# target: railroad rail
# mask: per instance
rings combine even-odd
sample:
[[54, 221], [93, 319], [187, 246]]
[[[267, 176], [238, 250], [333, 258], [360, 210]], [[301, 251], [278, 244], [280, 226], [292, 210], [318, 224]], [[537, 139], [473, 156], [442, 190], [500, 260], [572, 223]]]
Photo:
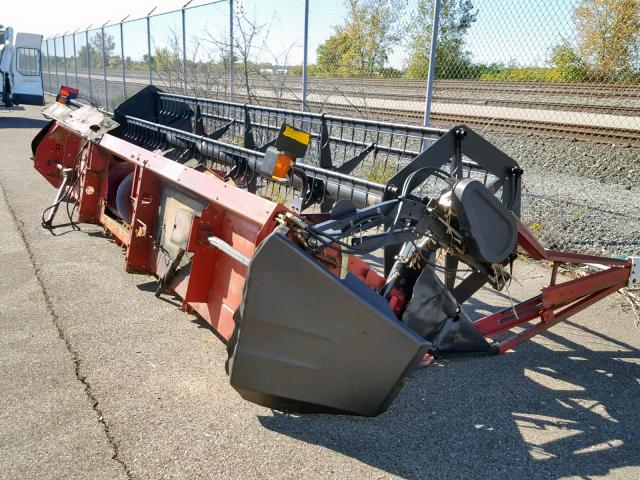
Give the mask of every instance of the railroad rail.
[[[533, 93], [572, 96], [600, 97], [625, 99], [634, 98], [640, 100], [640, 86], [634, 84], [612, 83], [603, 84], [595, 83], [494, 80], [463, 80], [437, 79], [434, 84], [436, 94], [443, 91], [470, 92]], [[347, 78], [325, 77], [309, 77], [308, 83], [313, 89], [322, 91], [335, 89], [335, 87], [357, 87], [358, 90], [380, 88], [379, 94], [388, 94], [390, 87], [400, 90], [404, 95], [408, 94], [423, 98], [426, 91], [426, 81], [400, 78]], [[301, 77], [295, 76], [249, 76], [251, 88], [271, 88], [275, 85], [288, 91], [300, 91]], [[125, 73], [126, 82], [147, 84], [149, 76], [147, 72], [129, 71]], [[247, 85], [243, 77], [237, 77], [235, 84], [237, 89], [241, 90]], [[121, 71], [108, 71], [107, 76], [119, 81], [122, 77]], [[155, 70], [153, 76], [161, 82], [165, 72]], [[97, 82], [103, 81], [102, 71], [92, 78]], [[187, 72], [187, 77], [197, 79], [199, 74]], [[43, 71], [43, 75], [56, 76], [56, 72]], [[79, 78], [87, 78], [87, 72], [78, 72]], [[58, 71], [57, 78], [64, 78], [64, 74]], [[67, 77], [75, 77], [75, 73]]]
[[[603, 143], [618, 144], [624, 146], [640, 147], [640, 130], [584, 126], [554, 122], [546, 122], [510, 119], [492, 118], [469, 115], [454, 115], [438, 113], [431, 113], [432, 125], [443, 128], [462, 123], [475, 127], [482, 131], [514, 133], [521, 133], [526, 130], [535, 132], [540, 135], [560, 139], [579, 140], [594, 143]], [[370, 107], [360, 107], [353, 105], [342, 105], [334, 107], [330, 105], [317, 102], [308, 102], [309, 108], [315, 111], [323, 111], [355, 115], [365, 115], [383, 121], [403, 121], [409, 123], [422, 123], [423, 113], [418, 111], [403, 111], [395, 109]], [[281, 102], [276, 102], [268, 98], [258, 98], [259, 103], [268, 106], [280, 107], [284, 106], [293, 107], [291, 103]], [[240, 96], [240, 100], [246, 99]]]
[[[527, 93], [536, 93], [566, 96], [604, 97], [611, 98], [635, 98], [640, 100], [640, 86], [631, 84], [566, 83], [558, 82], [549, 82], [494, 80], [436, 80], [434, 84], [435, 92], [449, 91], [462, 92], [474, 92]], [[423, 98], [426, 91], [426, 81], [397, 78], [376, 79], [316, 77], [311, 77], [308, 84], [316, 90], [329, 90], [338, 87], [356, 88], [361, 91], [380, 88], [382, 94], [389, 91], [390, 87], [411, 95], [415, 95]], [[267, 87], [273, 84], [284, 85], [288, 88], [299, 89], [301, 81], [295, 77], [290, 79], [280, 79], [272, 82], [264, 78], [250, 78], [250, 85], [254, 87]], [[240, 78], [236, 83], [236, 88], [242, 88], [247, 84]]]
[[[632, 128], [580, 125], [559, 122], [508, 118], [508, 114], [492, 117], [463, 113], [455, 114], [434, 111], [431, 116], [433, 124], [442, 127], [463, 123], [479, 127], [485, 131], [510, 132], [528, 130], [537, 134], [554, 138], [573, 139], [597, 143], [613, 143], [628, 146], [640, 147], [640, 130]], [[340, 92], [345, 101], [339, 104], [310, 100], [308, 104], [311, 111], [325, 111], [338, 114], [363, 115], [385, 121], [421, 124], [423, 117], [422, 109], [410, 104], [422, 101], [421, 97], [412, 98], [403, 86], [403, 94], [392, 92], [370, 93], [371, 98], [362, 97], [359, 93]], [[640, 105], [605, 105], [572, 101], [545, 101], [523, 98], [513, 99], [487, 98], [459, 95], [455, 97], [443, 95], [440, 88], [434, 99], [436, 103], [449, 105], [453, 104], [569, 112], [618, 115], [629, 119], [629, 126], [633, 124], [633, 118], [640, 117]], [[444, 89], [456, 86], [464, 91], [465, 85], [471, 86], [477, 91], [493, 91], [498, 86], [501, 92], [517, 91], [524, 94], [528, 90], [537, 93], [568, 92], [569, 86], [591, 96], [629, 98], [636, 92], [640, 100], [640, 88], [630, 85], [600, 86], [588, 84], [566, 84], [558, 83], [542, 84], [530, 82], [466, 81], [443, 80], [436, 83]], [[300, 104], [298, 89], [300, 84], [291, 82], [292, 88], [281, 92], [274, 92], [274, 96], [258, 95], [248, 98], [242, 94], [242, 84], [237, 85], [235, 100], [274, 107], [297, 109]], [[397, 86], [417, 84], [415, 80], [393, 79], [363, 79], [362, 88], [369, 88], [377, 82]], [[119, 78], [113, 78], [107, 81], [108, 92], [118, 92], [122, 85]], [[391, 108], [380, 105], [383, 100], [404, 101], [407, 108]], [[142, 86], [148, 80], [135, 78], [126, 80], [132, 87]], [[104, 83], [98, 80], [93, 88], [99, 92], [98, 99], [104, 95]], [[353, 83], [352, 79], [325, 79], [328, 83], [334, 80]], [[314, 79], [311, 84], [319, 84], [319, 79]], [[376, 105], [366, 104], [369, 100]]]

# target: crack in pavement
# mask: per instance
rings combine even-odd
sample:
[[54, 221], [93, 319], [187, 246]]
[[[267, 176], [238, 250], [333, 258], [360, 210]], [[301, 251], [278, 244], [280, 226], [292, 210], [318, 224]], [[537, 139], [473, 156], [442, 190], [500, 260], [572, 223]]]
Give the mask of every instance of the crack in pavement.
[[129, 467], [120, 457], [119, 446], [104, 417], [104, 413], [99, 406], [99, 402], [95, 395], [87, 378], [81, 372], [81, 360], [78, 353], [74, 348], [64, 331], [58, 317], [36, 261], [23, 229], [24, 223], [18, 219], [16, 214], [10, 202], [3, 184], [0, 181], [0, 189], [12, 219], [24, 245], [36, 279], [44, 297], [46, 307], [51, 317], [52, 322], [58, 334], [59, 338], [63, 341], [68, 352], [71, 355], [77, 380], [83, 385], [84, 391], [90, 402], [93, 410], [97, 416], [97, 420], [103, 431], [112, 450], [112, 459], [120, 465], [128, 478], [133, 479], [134, 477]]

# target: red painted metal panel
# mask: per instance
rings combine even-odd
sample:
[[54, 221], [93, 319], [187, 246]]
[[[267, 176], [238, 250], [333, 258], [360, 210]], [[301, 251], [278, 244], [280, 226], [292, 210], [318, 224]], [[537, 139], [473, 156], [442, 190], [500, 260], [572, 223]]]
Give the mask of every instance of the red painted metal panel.
[[102, 199], [106, 198], [108, 185], [107, 176], [110, 156], [105, 156], [103, 152], [96, 144], [90, 143], [82, 154], [81, 159], [82, 163], [81, 170], [80, 186], [78, 193], [78, 219], [80, 222], [95, 223], [99, 223], [102, 206]]
[[78, 153], [86, 141], [74, 131], [67, 127], [62, 123], [56, 122], [50, 128], [47, 134], [38, 145], [34, 157], [34, 167], [47, 181], [57, 188], [61, 185], [62, 178], [60, 174], [61, 167], [73, 167], [78, 157]]
[[[231, 183], [223, 182], [214, 176], [196, 171], [110, 135], [104, 135], [95, 154], [104, 157], [110, 156], [130, 162], [136, 166], [132, 192], [133, 214], [129, 239], [121, 238], [122, 243], [127, 245], [126, 264], [128, 269], [147, 271], [162, 278], [171, 260], [159, 249], [154, 235], [163, 187], [167, 185], [182, 191], [192, 198], [204, 201], [207, 205], [199, 216], [194, 219], [188, 244], [186, 249], [190, 256], [190, 264], [182, 268], [168, 287], [183, 299], [183, 309], [196, 312], [215, 329], [222, 338], [229, 339], [234, 329], [233, 314], [240, 304], [247, 270], [245, 266], [209, 245], [207, 238], [213, 235], [219, 237], [248, 258], [252, 256], [257, 246], [276, 226], [275, 215], [288, 210], [284, 207], [240, 189]], [[123, 230], [118, 221], [106, 221], [102, 223], [117, 236], [123, 236]]]

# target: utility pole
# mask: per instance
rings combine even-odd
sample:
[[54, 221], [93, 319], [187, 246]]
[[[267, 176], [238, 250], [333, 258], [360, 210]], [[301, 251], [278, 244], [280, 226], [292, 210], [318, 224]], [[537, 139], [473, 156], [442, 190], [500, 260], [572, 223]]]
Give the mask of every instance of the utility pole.
[[307, 99], [308, 77], [308, 34], [309, 12], [309, 0], [305, 0], [304, 21], [304, 34], [303, 59], [302, 82], [302, 111], [307, 111]]
[[435, 77], [436, 56], [438, 37], [441, 3], [441, 0], [434, 0], [434, 14], [432, 26], [432, 30], [430, 50], [429, 61], [429, 69], [427, 81], [427, 88], [424, 115], [424, 126], [429, 128], [430, 124], [431, 109], [432, 103], [433, 85]]

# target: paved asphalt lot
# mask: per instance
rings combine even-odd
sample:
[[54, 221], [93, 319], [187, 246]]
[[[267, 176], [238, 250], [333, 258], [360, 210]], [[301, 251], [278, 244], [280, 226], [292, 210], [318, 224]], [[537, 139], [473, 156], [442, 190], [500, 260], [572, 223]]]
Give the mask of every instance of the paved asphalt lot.
[[[80, 233], [62, 227], [55, 237], [40, 227], [40, 212], [53, 201], [54, 191], [31, 167], [29, 143], [38, 128], [44, 124], [37, 108], [0, 109], [0, 478], [112, 479], [127, 478], [462, 478], [640, 478], [640, 368], [640, 330], [618, 294], [505, 356], [452, 362], [418, 370], [386, 413], [374, 419], [337, 416], [287, 416], [244, 402], [228, 384], [223, 366], [226, 355], [224, 345], [197, 319], [179, 311], [173, 298], [154, 299], [154, 278], [124, 272], [122, 251], [94, 226], [83, 225]], [[526, 265], [515, 272], [519, 280], [510, 287], [513, 299], [522, 299], [547, 277], [546, 271]], [[488, 307], [481, 299], [475, 305], [479, 310]], [[61, 211], [57, 220], [62, 223], [67, 215]]]

